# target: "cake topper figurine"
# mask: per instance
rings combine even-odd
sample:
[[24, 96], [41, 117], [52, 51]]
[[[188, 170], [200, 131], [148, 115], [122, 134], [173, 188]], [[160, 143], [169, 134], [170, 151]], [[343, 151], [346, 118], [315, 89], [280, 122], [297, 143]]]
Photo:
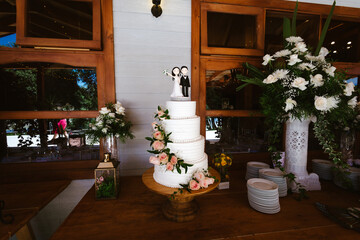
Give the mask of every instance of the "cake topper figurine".
[[181, 74], [180, 85], [182, 88], [182, 93], [184, 97], [189, 97], [189, 90], [188, 90], [190, 86], [190, 80], [188, 74], [188, 68], [186, 66], [182, 66], [181, 69]]
[[173, 98], [179, 98], [184, 97], [181, 90], [180, 81], [180, 68], [178, 67], [174, 67], [171, 74], [165, 70], [164, 71], [163, 73], [166, 75], [171, 76], [173, 81], [174, 81], [173, 90], [170, 96]]

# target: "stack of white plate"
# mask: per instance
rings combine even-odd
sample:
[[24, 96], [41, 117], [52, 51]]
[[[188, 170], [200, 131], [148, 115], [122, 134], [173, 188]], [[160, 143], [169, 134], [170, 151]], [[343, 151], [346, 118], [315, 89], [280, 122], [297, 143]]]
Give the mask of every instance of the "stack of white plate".
[[332, 180], [333, 176], [332, 175], [332, 169], [331, 169], [334, 165], [332, 161], [320, 159], [312, 159], [312, 171], [318, 175], [320, 179], [328, 180]]
[[245, 179], [247, 180], [253, 178], [258, 178], [259, 176], [259, 169], [268, 168], [270, 168], [269, 164], [268, 164], [261, 162], [256, 162], [252, 161], [247, 163], [247, 169]]
[[274, 214], [279, 212], [280, 210], [278, 187], [277, 183], [264, 179], [260, 178], [252, 178], [247, 181], [248, 197], [249, 203], [251, 207], [260, 212], [270, 214]]
[[279, 197], [283, 197], [287, 196], [287, 183], [286, 178], [283, 177], [283, 173], [284, 174], [281, 170], [277, 169], [260, 169], [259, 172], [259, 177], [265, 179], [269, 180], [277, 184], [278, 186]]

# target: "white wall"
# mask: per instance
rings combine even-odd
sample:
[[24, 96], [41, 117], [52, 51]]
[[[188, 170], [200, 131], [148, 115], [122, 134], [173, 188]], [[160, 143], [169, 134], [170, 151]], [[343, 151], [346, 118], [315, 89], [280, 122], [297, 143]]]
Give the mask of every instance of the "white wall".
[[[190, 67], [191, 57], [191, 0], [162, 0], [163, 15], [158, 18], [153, 17], [150, 11], [152, 4], [152, 0], [113, 0], [114, 22], [115, 62], [116, 90], [116, 97], [126, 108], [128, 117], [134, 124], [133, 130], [137, 138], [121, 145], [120, 149], [121, 173], [125, 175], [139, 175], [152, 165], [148, 163], [149, 154], [145, 151], [149, 148], [148, 142], [144, 138], [150, 135], [150, 125], [153, 120], [153, 116], [157, 106], [162, 105], [168, 100], [172, 87], [171, 79], [161, 74], [164, 69], [170, 70], [175, 66], [185, 65]], [[337, 6], [360, 7], [360, 0], [337, 0]], [[332, 5], [333, 0], [301, 0], [298, 2], [308, 2]]]
[[163, 75], [162, 71], [166, 68], [170, 71], [175, 66], [187, 65], [190, 69], [191, 49], [191, 0], [163, 0], [161, 4], [164, 13], [158, 18], [151, 15], [152, 0], [113, 0], [114, 22], [115, 64], [116, 90], [116, 97], [124, 106], [129, 119], [134, 123], [133, 129], [136, 139], [128, 141], [120, 146], [121, 175], [138, 175], [151, 166], [148, 162], [149, 154], [145, 151], [149, 149], [149, 142], [143, 138], [149, 136], [154, 114], [158, 105], [164, 105], [169, 98], [172, 88], [171, 78]]

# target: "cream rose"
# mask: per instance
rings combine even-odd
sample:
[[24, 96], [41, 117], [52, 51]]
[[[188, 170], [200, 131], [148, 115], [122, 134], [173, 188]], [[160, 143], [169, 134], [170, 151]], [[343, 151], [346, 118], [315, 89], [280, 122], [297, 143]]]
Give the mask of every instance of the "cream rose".
[[159, 159], [162, 164], [167, 164], [168, 162], [168, 155], [166, 153], [163, 153], [159, 154]]
[[160, 150], [164, 149], [165, 145], [164, 142], [160, 141], [154, 141], [152, 145], [152, 148], [155, 150]]
[[99, 113], [104, 114], [110, 113], [111, 111], [106, 107], [102, 107], [100, 111], [99, 112]]
[[327, 111], [328, 107], [327, 109], [327, 99], [324, 97], [315, 96], [315, 100], [314, 104], [316, 109], [322, 111]]
[[171, 171], [175, 168], [174, 167], [169, 161], [166, 165], [166, 169], [169, 171]]
[[298, 103], [294, 100], [290, 98], [288, 98], [285, 103], [286, 103], [286, 105], [284, 109], [287, 113], [288, 111], [293, 109], [297, 104]]
[[205, 175], [201, 172], [197, 172], [194, 174], [194, 178], [198, 181], [200, 182], [201, 181], [204, 179], [205, 179]]
[[353, 107], [351, 108], [355, 108], [357, 104], [357, 96], [354, 97], [348, 101], [348, 106]]
[[208, 184], [206, 180], [207, 179], [203, 179], [203, 180], [199, 182], [201, 188], [208, 188]]
[[164, 136], [162, 132], [158, 131], [157, 131], [153, 133], [153, 137], [158, 140], [163, 140], [164, 138]]
[[268, 54], [267, 54], [263, 57], [263, 61], [262, 65], [266, 66], [270, 61], [274, 60], [273, 57]]
[[178, 160], [176, 156], [172, 156], [170, 160], [171, 164], [175, 165], [175, 163], [176, 165]]
[[215, 179], [211, 177], [206, 177], [205, 180], [206, 181], [208, 185], [210, 185], [214, 183]]
[[315, 76], [311, 75], [310, 76], [310, 80], [311, 84], [315, 87], [320, 87], [324, 85], [324, 83], [323, 76], [320, 74], [316, 74]]
[[309, 82], [305, 80], [305, 79], [301, 77], [296, 77], [298, 78], [295, 78], [291, 85], [292, 87], [297, 88], [303, 91], [307, 88], [306, 86]]
[[291, 66], [294, 65], [299, 62], [302, 62], [302, 60], [298, 58], [298, 55], [296, 54], [292, 54], [294, 55], [290, 55], [290, 59], [288, 60], [287, 60], [289, 65]]
[[158, 126], [157, 122], [153, 122], [152, 125], [153, 130], [156, 131], [158, 130]]
[[278, 79], [274, 77], [274, 76], [270, 74], [267, 78], [263, 80], [263, 83], [267, 84], [271, 84], [274, 83], [278, 81]]

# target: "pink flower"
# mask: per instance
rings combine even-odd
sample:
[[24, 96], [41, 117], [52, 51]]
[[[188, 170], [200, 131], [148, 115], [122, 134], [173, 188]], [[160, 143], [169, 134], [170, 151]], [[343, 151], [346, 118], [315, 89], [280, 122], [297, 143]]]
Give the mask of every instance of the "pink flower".
[[189, 184], [190, 190], [199, 190], [200, 189], [200, 185], [197, 181], [193, 180], [190, 180]]
[[169, 161], [166, 165], [166, 169], [169, 171], [172, 171], [174, 167], [173, 166]]
[[200, 187], [203, 188], [207, 188], [208, 186], [208, 184], [205, 177], [204, 179], [199, 182]]
[[153, 130], [156, 131], [158, 130], [158, 126], [157, 122], [153, 122], [152, 125]]
[[207, 178], [209, 177], [206, 177], [205, 180], [207, 183], [207, 185], [209, 185], [213, 184], [215, 179], [211, 177]]
[[164, 111], [162, 110], [161, 110], [157, 112], [158, 116], [161, 117], [164, 115]]
[[155, 165], [159, 165], [160, 163], [160, 162], [159, 158], [155, 157], [156, 156], [152, 156], [149, 158], [149, 162]]
[[205, 176], [204, 173], [200, 172], [196, 172], [194, 175], [194, 178], [199, 182], [203, 180], [204, 178], [205, 180]]
[[162, 164], [167, 164], [168, 162], [168, 155], [166, 153], [163, 153], [159, 154], [159, 159]]
[[103, 182], [104, 180], [103, 176], [102, 175], [99, 179], [100, 182]]
[[160, 150], [164, 149], [165, 145], [164, 142], [160, 141], [154, 141], [152, 145], [153, 149], [156, 150]]
[[158, 140], [163, 140], [164, 138], [163, 133], [159, 131], [156, 131], [153, 135], [154, 138]]
[[176, 156], [172, 156], [170, 161], [172, 165], [173, 163], [173, 165], [177, 164], [177, 157]]

